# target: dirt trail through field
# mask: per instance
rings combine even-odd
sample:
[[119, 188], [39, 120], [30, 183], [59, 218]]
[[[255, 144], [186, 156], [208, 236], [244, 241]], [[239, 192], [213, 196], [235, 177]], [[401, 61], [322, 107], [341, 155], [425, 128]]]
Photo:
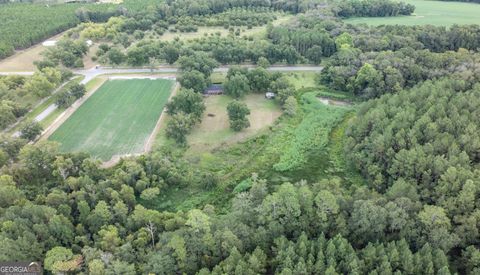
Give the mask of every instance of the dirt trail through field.
[[336, 100], [330, 98], [324, 97], [318, 97], [318, 100], [322, 103], [326, 105], [339, 106], [349, 106], [352, 104], [346, 101]]
[[[165, 116], [166, 111], [166, 107], [165, 107], [160, 116], [158, 120], [154, 129], [148, 139], [145, 145], [144, 150], [145, 153], [150, 152], [153, 146], [156, 137], [160, 129], [164, 122], [166, 115]], [[171, 94], [167, 102], [169, 102], [173, 96], [175, 96], [178, 91], [181, 85], [177, 82], [176, 81], [174, 89]]]

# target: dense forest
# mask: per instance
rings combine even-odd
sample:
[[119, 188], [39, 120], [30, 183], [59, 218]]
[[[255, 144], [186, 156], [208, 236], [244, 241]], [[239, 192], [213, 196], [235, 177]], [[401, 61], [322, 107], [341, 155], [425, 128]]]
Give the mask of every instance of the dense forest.
[[376, 0], [378, 1], [370, 0], [366, 1], [348, 0], [346, 1], [338, 1], [338, 6], [335, 11], [335, 15], [341, 17], [381, 17], [388, 16], [409, 15], [414, 12], [415, 6], [401, 2], [389, 1]]
[[2, 20], [0, 23], [0, 59], [4, 58], [12, 54], [15, 49], [22, 49], [33, 45], [49, 37], [59, 33], [77, 25], [82, 20], [102, 21], [111, 16], [119, 14], [113, 5], [88, 5], [82, 4], [54, 5], [50, 6], [40, 4], [16, 3], [2, 5], [0, 9], [0, 16]]
[[[99, 20], [81, 20], [82, 13], [73, 14], [71, 28], [59, 43], [45, 52], [33, 76], [0, 76], [0, 128], [6, 128], [27, 112], [34, 102], [46, 97], [73, 75], [64, 68], [83, 68], [82, 58], [90, 51], [84, 40], [91, 39], [99, 45], [93, 60], [105, 65], [155, 68], [158, 64], [176, 65], [179, 70], [177, 78], [182, 87], [166, 106], [168, 118], [165, 129], [166, 144], [145, 155], [125, 158], [111, 168], [102, 168], [101, 162], [85, 153], [63, 153], [57, 143], [45, 141], [34, 142], [39, 130], [29, 124], [18, 138], [5, 133], [0, 136], [0, 261], [41, 261], [48, 274], [330, 274], [480, 274], [480, 138], [478, 134], [480, 129], [480, 26], [474, 25], [445, 27], [425, 26], [386, 26], [348, 25], [341, 20], [345, 17], [410, 15], [415, 7], [402, 2], [370, 0], [326, 1], [168, 0], [125, 2], [123, 8]], [[226, 107], [231, 130], [240, 132], [251, 125], [248, 116], [252, 111], [240, 100], [250, 94], [272, 92], [282, 114], [277, 121], [259, 134], [240, 142], [197, 155], [188, 155], [188, 137], [201, 122], [206, 109], [203, 91], [211, 85], [215, 68], [222, 64], [257, 65], [250, 69], [232, 65], [221, 82], [226, 96], [233, 99]], [[267, 70], [271, 64], [319, 64], [324, 67], [316, 76], [312, 87], [294, 84], [287, 74]], [[66, 108], [86, 93], [85, 86], [74, 84], [55, 95], [55, 103]], [[165, 33], [194, 33], [201, 27], [223, 28], [227, 34], [208, 34], [190, 39], [161, 39]], [[342, 106], [324, 105], [318, 96], [344, 100]], [[273, 24], [278, 16], [292, 16], [290, 22]], [[246, 30], [263, 27], [260, 35], [245, 35]], [[167, 197], [180, 192], [189, 199], [182, 201]], [[38, 39], [23, 37], [26, 46]], [[52, 24], [61, 20], [52, 16]]]

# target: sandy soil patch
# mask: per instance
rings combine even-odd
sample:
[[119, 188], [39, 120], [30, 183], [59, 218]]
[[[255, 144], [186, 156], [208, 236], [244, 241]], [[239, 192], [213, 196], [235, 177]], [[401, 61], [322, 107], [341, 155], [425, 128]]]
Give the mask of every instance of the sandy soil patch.
[[[30, 71], [34, 71], [36, 68], [33, 63], [35, 61], [40, 61], [42, 58], [41, 53], [49, 47], [47, 47], [42, 45], [43, 41], [33, 46], [24, 50], [19, 50], [13, 55], [7, 58], [0, 61], [0, 72], [15, 72]], [[65, 32], [56, 35], [45, 40], [45, 41], [52, 40], [58, 40]]]

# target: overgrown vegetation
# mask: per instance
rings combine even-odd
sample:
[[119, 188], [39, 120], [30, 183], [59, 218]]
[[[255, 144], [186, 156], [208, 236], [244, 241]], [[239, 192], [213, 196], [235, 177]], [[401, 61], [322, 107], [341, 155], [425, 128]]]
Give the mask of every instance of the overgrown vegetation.
[[340, 120], [348, 109], [344, 108], [326, 106], [321, 103], [313, 92], [310, 92], [302, 95], [301, 101], [303, 102], [302, 106], [302, 110], [305, 114], [303, 119], [299, 124], [294, 126], [294, 129], [289, 136], [287, 144], [285, 144], [285, 149], [277, 163], [272, 167], [278, 171], [285, 171], [294, 170], [303, 167], [309, 161], [308, 156], [312, 149], [321, 150], [325, 148], [328, 143], [332, 129]]

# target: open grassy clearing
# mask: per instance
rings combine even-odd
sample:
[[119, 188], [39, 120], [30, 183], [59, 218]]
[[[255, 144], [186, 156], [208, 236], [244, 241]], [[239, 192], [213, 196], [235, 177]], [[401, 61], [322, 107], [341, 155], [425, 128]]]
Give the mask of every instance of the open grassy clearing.
[[293, 84], [296, 89], [314, 87], [318, 86], [315, 80], [316, 76], [319, 73], [315, 72], [290, 72], [285, 74], [290, 82]]
[[480, 4], [457, 2], [432, 1], [428, 0], [405, 0], [403, 1], [415, 5], [416, 7], [414, 15], [410, 16], [386, 17], [362, 18], [354, 18], [346, 19], [345, 22], [354, 24], [365, 23], [371, 25], [381, 25], [385, 24], [390, 25], [423, 25], [428, 24], [440, 26], [449, 26], [455, 24], [480, 24]]
[[102, 160], [107, 161], [116, 155], [133, 154], [143, 152], [146, 141], [150, 135], [170, 95], [174, 81], [162, 79], [131, 79], [127, 80], [109, 80], [103, 85], [62, 124], [48, 139], [59, 142], [61, 150], [66, 152], [79, 151], [85, 151]]
[[251, 126], [240, 132], [236, 132], [230, 129], [228, 115], [226, 110], [228, 103], [234, 100], [230, 97], [225, 95], [217, 96], [213, 96], [206, 98], [205, 103], [207, 107], [202, 121], [192, 132], [188, 137], [188, 142], [191, 151], [205, 151], [223, 145], [235, 143], [244, 140], [249, 137], [254, 135], [259, 131], [271, 125], [281, 114], [281, 110], [276, 101], [265, 99], [263, 94], [251, 94], [242, 99], [250, 109], [252, 113], [248, 116]]
[[[268, 128], [281, 114], [281, 110], [277, 102], [273, 100], [266, 100], [262, 94], [249, 94], [242, 99], [250, 109], [251, 113], [248, 117], [251, 125], [249, 128], [245, 129], [240, 132], [236, 132], [230, 129], [228, 115], [226, 110], [227, 106], [233, 99], [227, 95], [212, 96], [205, 98], [206, 109], [201, 123], [194, 128], [192, 132], [188, 136], [187, 140], [189, 147], [187, 154], [192, 155], [200, 154], [224, 146], [243, 141], [251, 137]], [[167, 139], [165, 135], [165, 127], [161, 127], [154, 146], [158, 148], [167, 145], [172, 145], [173, 141]], [[166, 117], [167, 122], [170, 117]]]

